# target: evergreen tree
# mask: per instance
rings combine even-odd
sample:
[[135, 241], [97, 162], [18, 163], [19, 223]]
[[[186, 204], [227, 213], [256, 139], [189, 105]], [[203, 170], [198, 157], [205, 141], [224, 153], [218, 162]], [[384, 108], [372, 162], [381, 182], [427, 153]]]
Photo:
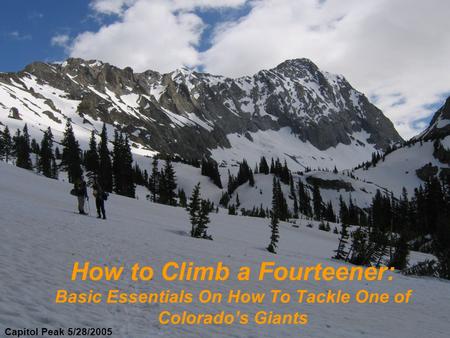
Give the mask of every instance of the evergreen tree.
[[323, 208], [322, 203], [322, 198], [321, 196], [319, 187], [317, 183], [315, 182], [313, 185], [313, 201], [314, 215], [317, 220], [319, 220], [322, 218]]
[[10, 157], [13, 150], [13, 144], [12, 140], [8, 126], [5, 126], [3, 132], [0, 136], [2, 140], [2, 150], [0, 153], [0, 158], [5, 159], [6, 162], [8, 162]]
[[62, 156], [61, 167], [67, 171], [68, 175], [69, 182], [73, 183], [82, 177], [81, 161], [80, 154], [81, 153], [78, 142], [75, 137], [72, 127], [70, 119], [67, 122], [62, 142], [61, 143], [63, 147]]
[[110, 153], [108, 147], [108, 139], [106, 126], [104, 123], [100, 137], [100, 141], [98, 149], [99, 165], [98, 171], [99, 181], [103, 189], [108, 192], [112, 192], [113, 187], [112, 166], [111, 158]]
[[62, 158], [62, 156], [60, 152], [59, 147], [56, 147], [55, 150], [55, 157], [57, 160], [61, 160]]
[[18, 129], [14, 139], [14, 145], [16, 160], [16, 166], [26, 169], [31, 170], [32, 168], [32, 163], [30, 157], [31, 149], [30, 142], [30, 138], [28, 132], [27, 124], [25, 124], [22, 135]]
[[368, 256], [370, 249], [368, 244], [368, 240], [366, 231], [360, 226], [358, 229], [352, 232], [351, 236], [352, 242], [350, 252], [350, 257], [349, 261], [353, 264], [366, 266], [370, 265], [370, 257]]
[[262, 174], [268, 175], [270, 170], [267, 162], [265, 157], [263, 155], [260, 160], [259, 168], [259, 172]]
[[340, 222], [342, 223], [349, 224], [349, 215], [348, 208], [342, 197], [342, 195], [340, 195], [339, 198], [339, 214]]
[[200, 238], [211, 239], [212, 241], [212, 237], [207, 234], [208, 224], [210, 221], [209, 216], [208, 216], [211, 210], [208, 201], [204, 200], [201, 200], [200, 211], [199, 209], [198, 216], [198, 225], [196, 229], [197, 231], [197, 236], [194, 236]]
[[169, 158], [167, 158], [165, 162], [164, 172], [165, 184], [164, 188], [166, 189], [165, 193], [166, 199], [166, 203], [170, 205], [176, 205], [176, 192], [175, 192], [177, 187], [175, 175], [175, 172]]
[[135, 196], [135, 185], [133, 179], [133, 160], [129, 143], [128, 137], [124, 138], [122, 133], [119, 134], [116, 130], [115, 134], [113, 146], [113, 160], [112, 169], [113, 175], [114, 191], [118, 194], [134, 198]]
[[399, 236], [396, 240], [394, 246], [395, 250], [393, 255], [389, 263], [389, 267], [394, 267], [398, 270], [402, 270], [406, 268], [408, 263], [408, 258], [409, 252], [408, 241], [406, 235], [406, 233], [403, 229]]
[[31, 148], [31, 153], [38, 154], [40, 153], [40, 148], [36, 140], [36, 139], [33, 138], [31, 141], [31, 145], [30, 150]]
[[188, 207], [187, 206], [187, 198], [185, 193], [183, 189], [179, 189], [178, 191], [179, 205], [184, 208]]
[[323, 214], [324, 219], [330, 222], [336, 222], [336, 218], [331, 201], [330, 200], [327, 204], [326, 208], [324, 210], [324, 216]]
[[55, 156], [52, 157], [51, 166], [51, 178], [56, 179], [58, 179], [58, 165], [57, 165]]
[[348, 223], [354, 225], [358, 225], [359, 223], [359, 221], [358, 217], [359, 211], [355, 204], [354, 204], [351, 196], [351, 194], [349, 198], [348, 213]]
[[219, 202], [219, 204], [226, 208], [228, 207], [228, 204], [230, 200], [230, 197], [228, 193], [227, 192], [223, 192], [221, 198]]
[[281, 188], [280, 180], [275, 177], [273, 178], [272, 199], [272, 211], [274, 212], [277, 219], [285, 221], [286, 220], [290, 217], [288, 207]]
[[296, 194], [294, 192], [293, 197], [293, 218], [298, 219], [299, 215], [298, 216], [299, 208]]
[[191, 195], [190, 200], [188, 207], [189, 215], [190, 215], [191, 227], [191, 237], [197, 237], [198, 232], [197, 230], [199, 222], [199, 212], [201, 207], [200, 190], [200, 183], [198, 183], [194, 188]]
[[228, 214], [231, 215], [237, 215], [237, 213], [235, 205], [233, 204], [234, 205], [229, 205], [228, 208]]
[[338, 247], [336, 251], [335, 250], [336, 254], [333, 258], [341, 260], [346, 260], [348, 253], [346, 250], [346, 248], [348, 241], [349, 236], [348, 231], [348, 227], [344, 222], [341, 226], [341, 230], [340, 234], [341, 234], [339, 241]]
[[54, 178], [55, 173], [54, 172], [54, 168], [55, 162], [54, 164], [53, 148], [52, 150], [53, 144], [53, 136], [49, 127], [44, 133], [41, 142], [39, 158], [38, 165], [38, 169], [43, 175], [47, 177]]
[[3, 131], [0, 131], [0, 160], [3, 160], [4, 158], [4, 146]]
[[217, 162], [211, 159], [207, 159], [203, 158], [202, 160], [201, 169], [201, 174], [204, 176], [210, 177], [214, 184], [221, 189], [222, 189], [222, 185], [219, 171]]
[[270, 242], [267, 248], [268, 251], [276, 255], [276, 251], [279, 238], [279, 221], [274, 210], [272, 210], [271, 215], [271, 220], [270, 225], [271, 233]]
[[300, 213], [308, 217], [312, 217], [312, 210], [310, 202], [310, 198], [305, 186], [301, 180], [299, 179], [298, 189], [299, 191], [299, 209]]
[[99, 176], [99, 172], [100, 164], [99, 156], [97, 150], [97, 144], [94, 131], [92, 131], [90, 140], [89, 145], [89, 150], [87, 150], [85, 154], [84, 159], [85, 168], [87, 172], [87, 175], [92, 183], [97, 176]]
[[153, 158], [151, 175], [149, 179], [149, 189], [152, 194], [152, 201], [155, 202], [158, 200], [159, 182], [159, 177], [160, 175], [158, 167], [158, 160], [156, 156], [153, 157]]
[[124, 174], [125, 180], [124, 184], [125, 194], [123, 195], [133, 198], [135, 197], [135, 183], [133, 179], [133, 160], [130, 143], [129, 142], [128, 136], [125, 137], [124, 148], [124, 162], [123, 160]]

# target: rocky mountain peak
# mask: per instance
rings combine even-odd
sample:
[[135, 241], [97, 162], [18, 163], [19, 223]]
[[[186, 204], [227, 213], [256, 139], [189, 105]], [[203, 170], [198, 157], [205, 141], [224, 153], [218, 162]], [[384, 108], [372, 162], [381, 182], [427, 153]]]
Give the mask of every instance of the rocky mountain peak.
[[[184, 157], [195, 158], [213, 154], [216, 149], [232, 149], [231, 135], [244, 135], [249, 142], [254, 142], [254, 136], [274, 133], [285, 139], [286, 134], [301, 146], [307, 144], [319, 152], [340, 147], [357, 150], [369, 158], [373, 149], [381, 149], [402, 140], [390, 121], [364, 95], [353, 88], [343, 77], [323, 72], [309, 59], [288, 60], [269, 70], [260, 71], [254, 75], [234, 79], [195, 71], [184, 67], [165, 74], [150, 70], [137, 74], [129, 67], [122, 69], [101, 61], [71, 58], [60, 64], [34, 63], [17, 73], [0, 74], [0, 111], [6, 118], [13, 107], [24, 120], [36, 121], [38, 115], [40, 125], [50, 125], [57, 120], [62, 126], [67, 118], [81, 117], [82, 128], [99, 130], [98, 124], [104, 122], [129, 134], [136, 147], [149, 150], [179, 154]], [[290, 158], [301, 163], [302, 154], [290, 154]], [[51, 121], [47, 121], [47, 116], [52, 116]]]
[[432, 139], [444, 137], [450, 134], [450, 96], [449, 96], [443, 106], [439, 109], [436, 112], [433, 116], [428, 128], [415, 138], [419, 139]]

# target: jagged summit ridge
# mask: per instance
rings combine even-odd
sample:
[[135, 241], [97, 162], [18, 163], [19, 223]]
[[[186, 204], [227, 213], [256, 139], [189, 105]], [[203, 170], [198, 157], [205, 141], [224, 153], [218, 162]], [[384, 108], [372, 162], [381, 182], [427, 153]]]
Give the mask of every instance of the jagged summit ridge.
[[[13, 109], [23, 120], [38, 121], [42, 126], [57, 123], [63, 125], [67, 118], [80, 119], [81, 128], [98, 129], [97, 124], [103, 122], [127, 133], [138, 148], [181, 155], [187, 157], [199, 157], [210, 154], [214, 149], [231, 148], [230, 134], [245, 135], [250, 141], [255, 133], [288, 129], [302, 144], [309, 144], [321, 152], [341, 145], [367, 147], [367, 159], [373, 149], [381, 149], [402, 140], [391, 123], [364, 95], [353, 88], [344, 77], [323, 72], [309, 59], [286, 60], [270, 70], [262, 70], [253, 75], [233, 79], [183, 68], [165, 74], [150, 70], [137, 74], [129, 67], [122, 69], [100, 61], [71, 58], [60, 64], [36, 62], [29, 65], [21, 72], [0, 74], [0, 110], [3, 121]], [[365, 137], [357, 139], [356, 134]]]

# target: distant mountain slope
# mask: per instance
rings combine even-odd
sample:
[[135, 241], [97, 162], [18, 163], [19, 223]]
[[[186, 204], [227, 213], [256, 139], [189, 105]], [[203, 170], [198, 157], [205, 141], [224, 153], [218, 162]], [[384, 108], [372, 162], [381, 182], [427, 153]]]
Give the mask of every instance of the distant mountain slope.
[[406, 143], [400, 148], [386, 155], [384, 160], [380, 160], [376, 165], [365, 170], [361, 168], [353, 172], [359, 178], [374, 182], [387, 188], [397, 194], [400, 194], [404, 186], [411, 194], [414, 189], [424, 184], [429, 177], [434, 176], [441, 178], [450, 176], [450, 96], [441, 108], [435, 113], [429, 126], [426, 130]]
[[424, 140], [429, 139], [434, 139], [440, 137], [444, 137], [450, 134], [450, 97], [448, 97], [444, 105], [435, 113], [431, 122], [429, 126], [426, 130], [416, 137], [416, 139], [420, 139]]
[[[107, 123], [112, 134], [113, 128], [122, 130], [130, 135], [136, 153], [151, 155], [154, 151], [178, 154], [184, 157], [195, 158], [211, 154], [219, 161], [236, 161], [242, 159], [232, 154], [237, 135], [245, 138], [248, 142], [242, 145], [240, 154], [256, 150], [260, 156], [265, 150], [253, 146], [254, 139], [265, 133], [274, 141], [273, 153], [288, 159], [292, 167], [349, 167], [369, 158], [374, 149], [383, 149], [401, 139], [390, 121], [362, 94], [357, 91], [342, 77], [321, 71], [308, 59], [287, 60], [271, 70], [263, 70], [254, 75], [234, 79], [183, 69], [179, 69], [167, 74], [150, 71], [135, 74], [131, 68], [120, 69], [106, 63], [76, 59], [69, 59], [61, 64], [33, 63], [19, 73], [0, 73], [0, 123], [7, 124], [14, 128], [29, 123], [32, 134], [51, 126], [58, 139], [67, 119], [72, 119], [75, 131], [82, 144], [86, 144], [90, 130], [99, 130], [103, 122]], [[290, 142], [290, 151], [284, 151], [284, 142]], [[345, 161], [340, 160], [343, 153]]]

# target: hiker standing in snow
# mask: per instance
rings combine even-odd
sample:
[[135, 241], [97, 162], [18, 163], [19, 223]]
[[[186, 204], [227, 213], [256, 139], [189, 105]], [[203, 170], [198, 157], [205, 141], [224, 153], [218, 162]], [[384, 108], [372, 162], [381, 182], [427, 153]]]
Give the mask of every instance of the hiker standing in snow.
[[101, 218], [106, 219], [104, 203], [105, 199], [106, 201], [107, 194], [103, 189], [97, 179], [94, 183], [93, 186], [93, 194], [95, 198], [96, 205], [98, 217], [96, 218]]
[[84, 208], [85, 199], [89, 200], [88, 199], [86, 184], [86, 182], [81, 178], [75, 182], [73, 191], [77, 197], [78, 201], [78, 209], [80, 214], [85, 215], [86, 215]]

